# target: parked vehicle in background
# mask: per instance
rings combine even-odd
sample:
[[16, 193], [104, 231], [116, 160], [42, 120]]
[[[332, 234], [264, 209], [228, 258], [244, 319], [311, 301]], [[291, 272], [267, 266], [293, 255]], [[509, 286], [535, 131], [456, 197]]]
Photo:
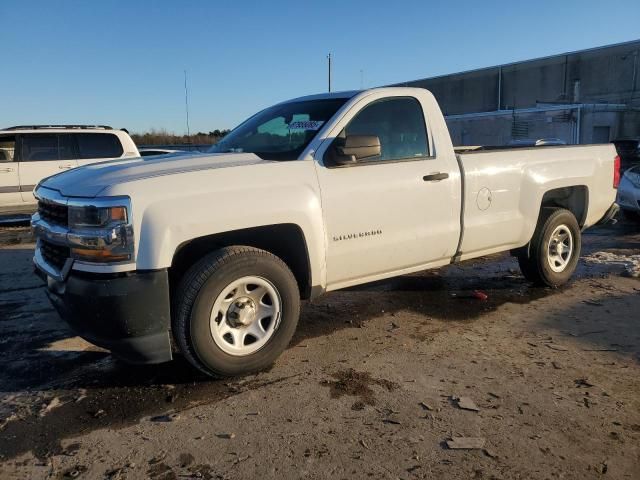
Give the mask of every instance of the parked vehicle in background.
[[153, 156], [160, 155], [180, 153], [190, 153], [183, 150], [161, 149], [146, 148], [142, 148], [138, 150], [141, 157]]
[[109, 159], [139, 156], [137, 148], [127, 133], [121, 130], [115, 130], [107, 126], [65, 125], [36, 125], [11, 127], [0, 130], [0, 214], [33, 213], [38, 205], [32, 192], [35, 186], [44, 178], [72, 168]]
[[640, 164], [640, 145], [638, 140], [630, 139], [618, 139], [613, 142], [621, 159], [621, 171], [623, 172], [632, 167]]
[[620, 162], [612, 145], [484, 149], [456, 155], [441, 111], [432, 93], [420, 88], [381, 88], [363, 91], [335, 93], [299, 98], [273, 106], [256, 114], [214, 145], [208, 154], [179, 157], [163, 156], [119, 162], [106, 162], [48, 178], [35, 189], [40, 208], [31, 221], [37, 240], [34, 263], [47, 284], [47, 294], [62, 316], [83, 337], [134, 363], [157, 363], [171, 360], [174, 344], [195, 367], [212, 376], [232, 376], [260, 370], [271, 364], [290, 342], [298, 321], [301, 301], [326, 292], [505, 251], [515, 255], [527, 280], [554, 287], [567, 283], [577, 266], [583, 230], [613, 217]]
[[638, 221], [640, 221], [640, 165], [627, 169], [623, 175], [618, 190], [617, 201], [625, 217]]

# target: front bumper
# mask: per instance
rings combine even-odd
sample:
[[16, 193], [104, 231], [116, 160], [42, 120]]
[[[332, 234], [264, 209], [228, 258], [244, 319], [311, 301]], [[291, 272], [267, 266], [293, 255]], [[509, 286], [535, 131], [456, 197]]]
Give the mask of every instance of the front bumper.
[[170, 334], [170, 310], [168, 274], [166, 270], [107, 275], [71, 271], [65, 281], [56, 280], [40, 270], [35, 270], [47, 283], [47, 294], [51, 302], [61, 316], [79, 336], [96, 345], [109, 350], [115, 355], [130, 363], [143, 364], [154, 364], [170, 361], [172, 357]]

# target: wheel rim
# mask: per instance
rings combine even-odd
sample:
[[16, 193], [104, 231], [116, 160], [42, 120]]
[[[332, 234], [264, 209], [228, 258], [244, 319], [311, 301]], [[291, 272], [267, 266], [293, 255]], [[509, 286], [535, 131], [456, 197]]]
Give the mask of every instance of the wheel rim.
[[282, 302], [277, 290], [272, 283], [262, 277], [248, 276], [236, 280], [223, 289], [216, 299], [211, 312], [210, 323], [211, 335], [217, 346], [227, 354], [237, 356], [245, 356], [254, 353], [264, 346], [277, 330], [281, 316]]
[[555, 228], [550, 237], [548, 245], [548, 253], [547, 258], [550, 268], [557, 273], [564, 271], [569, 263], [572, 257], [574, 247], [573, 236], [569, 228], [565, 225], [560, 225]]

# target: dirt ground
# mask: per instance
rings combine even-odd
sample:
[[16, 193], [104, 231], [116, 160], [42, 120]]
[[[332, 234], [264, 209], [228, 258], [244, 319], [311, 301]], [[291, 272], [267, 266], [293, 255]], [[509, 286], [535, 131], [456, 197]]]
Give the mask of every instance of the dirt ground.
[[[515, 259], [502, 255], [325, 295], [305, 306], [297, 335], [288, 349], [269, 371], [241, 379], [214, 382], [195, 373], [183, 360], [151, 367], [132, 367], [114, 360], [110, 355], [74, 336], [48, 304], [41, 282], [31, 272], [32, 243], [20, 243], [0, 248], [0, 479], [51, 478], [128, 478], [177, 479], [322, 478], [457, 479], [640, 478], [640, 280], [629, 275], [629, 263], [640, 254], [640, 228], [636, 225], [622, 224], [590, 231], [584, 238], [583, 258], [574, 282], [559, 290], [530, 287], [520, 275]], [[475, 297], [475, 289], [489, 295], [485, 301]], [[473, 449], [449, 448], [466, 444]]]

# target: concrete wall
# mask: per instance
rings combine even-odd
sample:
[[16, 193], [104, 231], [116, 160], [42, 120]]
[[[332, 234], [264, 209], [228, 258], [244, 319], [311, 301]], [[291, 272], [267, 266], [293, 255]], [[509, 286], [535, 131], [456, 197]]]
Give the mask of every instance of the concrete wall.
[[569, 144], [575, 143], [576, 133], [576, 122], [571, 119], [572, 112], [559, 112], [522, 114], [515, 117], [516, 126], [525, 131], [519, 135], [514, 135], [514, 117], [510, 114], [498, 115], [487, 117], [448, 120], [448, 124], [454, 145], [505, 145], [513, 140], [547, 138], [559, 138]]
[[[464, 115], [482, 112], [494, 112], [496, 116], [484, 116], [480, 118], [459, 118], [447, 120], [456, 144], [464, 145], [479, 144], [505, 144], [514, 139], [521, 138], [524, 130], [530, 138], [558, 137], [570, 143], [588, 143], [605, 137], [608, 127], [611, 140], [622, 138], [640, 138], [640, 40], [588, 50], [432, 78], [412, 81], [400, 84], [428, 89], [436, 96], [445, 115]], [[549, 113], [542, 110], [548, 104], [604, 104], [602, 108], [584, 108], [579, 115], [576, 110]], [[541, 108], [541, 112], [511, 115], [504, 115], [500, 110], [528, 109]], [[613, 108], [608, 112], [606, 105], [626, 105], [627, 109]]]

